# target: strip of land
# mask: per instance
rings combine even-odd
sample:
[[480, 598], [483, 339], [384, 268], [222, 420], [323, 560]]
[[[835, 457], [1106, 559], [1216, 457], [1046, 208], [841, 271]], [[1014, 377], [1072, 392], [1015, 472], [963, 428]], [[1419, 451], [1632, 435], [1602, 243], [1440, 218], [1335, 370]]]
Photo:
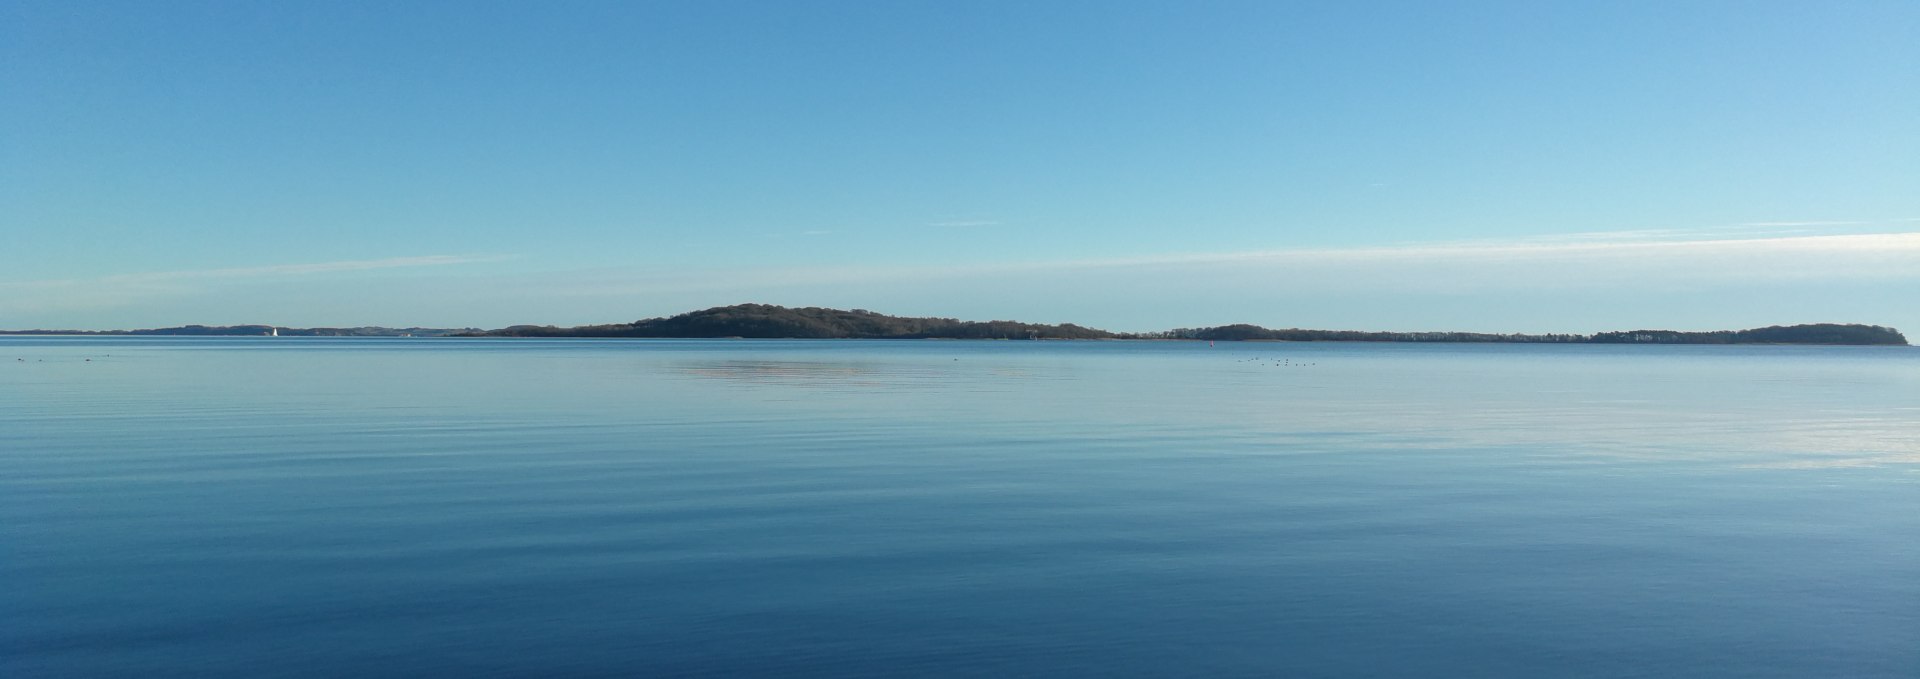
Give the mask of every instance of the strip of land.
[[257, 325], [213, 326], [187, 325], [163, 328], [124, 330], [0, 330], [0, 335], [75, 335], [154, 336], [267, 336], [370, 337], [433, 337], [485, 332], [476, 328], [449, 329], [412, 327], [406, 328], [392, 328], [379, 326], [296, 328], [281, 326]]
[[1384, 332], [1268, 328], [1245, 324], [1139, 333], [1118, 333], [1071, 324], [1039, 324], [1014, 321], [965, 321], [948, 318], [892, 316], [859, 309], [845, 310], [815, 307], [793, 308], [760, 304], [739, 304], [626, 323], [567, 327], [522, 325], [492, 330], [471, 329], [358, 327], [350, 328], [292, 328], [261, 325], [221, 326], [192, 325], [170, 328], [104, 331], [68, 331], [46, 330], [4, 331], [0, 334], [77, 334], [96, 335], [281, 336], [642, 338], [917, 339], [990, 339], [1023, 340], [1061, 339], [1258, 341], [1466, 342], [1630, 344], [1754, 344], [1907, 345], [1906, 337], [1893, 328], [1856, 324], [1809, 324], [1707, 332], [1639, 330], [1585, 334], [1509, 334], [1466, 332]]

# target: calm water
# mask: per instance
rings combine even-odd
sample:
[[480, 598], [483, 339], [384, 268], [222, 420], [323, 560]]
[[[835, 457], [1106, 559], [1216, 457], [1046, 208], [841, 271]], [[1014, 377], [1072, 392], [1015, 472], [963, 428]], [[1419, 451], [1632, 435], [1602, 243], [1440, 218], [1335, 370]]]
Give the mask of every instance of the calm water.
[[0, 676], [816, 675], [1920, 677], [1920, 348], [1117, 343], [4, 338], [0, 360]]

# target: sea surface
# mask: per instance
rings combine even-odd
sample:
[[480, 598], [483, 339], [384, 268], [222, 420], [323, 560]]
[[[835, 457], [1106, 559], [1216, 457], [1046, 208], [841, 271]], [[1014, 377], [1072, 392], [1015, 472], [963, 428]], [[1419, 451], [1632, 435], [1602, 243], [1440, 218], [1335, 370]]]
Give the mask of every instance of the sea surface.
[[6, 337], [0, 340], [0, 677], [816, 676], [1920, 677], [1920, 349], [1907, 347], [1613, 346], [1284, 343]]

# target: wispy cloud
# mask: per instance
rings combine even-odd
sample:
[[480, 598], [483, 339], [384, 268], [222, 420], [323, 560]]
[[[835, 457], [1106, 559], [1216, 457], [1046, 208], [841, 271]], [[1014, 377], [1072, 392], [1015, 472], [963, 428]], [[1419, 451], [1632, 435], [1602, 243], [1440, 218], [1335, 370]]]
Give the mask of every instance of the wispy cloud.
[[1168, 281], [1209, 280], [1231, 284], [1304, 286], [1316, 289], [1385, 289], [1422, 292], [1457, 291], [1493, 287], [1637, 287], [1819, 279], [1920, 278], [1920, 232], [1681, 239], [1666, 231], [1624, 231], [1559, 237], [1338, 248], [1292, 248], [1250, 251], [1159, 254], [1139, 256], [921, 265], [764, 268], [747, 271], [655, 271], [644, 274], [605, 272], [557, 289], [556, 294], [599, 296], [711, 290], [753, 290], [781, 286], [816, 286], [965, 279], [1001, 276], [1127, 278], [1147, 277]]
[[[1537, 243], [1560, 242], [1626, 242], [1649, 241], [1723, 240], [1731, 240], [1825, 233], [1836, 235], [1849, 235], [1835, 231], [1861, 233], [1869, 231], [1897, 229], [1904, 220], [1868, 221], [1825, 220], [1821, 221], [1765, 221], [1703, 227], [1624, 230], [1547, 235], [1527, 237], [1521, 240]], [[1839, 229], [1836, 227], [1868, 227], [1879, 227], [1875, 229]]]
[[431, 255], [362, 260], [280, 264], [259, 266], [129, 273], [89, 278], [50, 279], [9, 282], [0, 282], [0, 311], [14, 312], [62, 308], [94, 308], [118, 306], [164, 296], [190, 294], [222, 282], [296, 277], [357, 272], [448, 266], [503, 261], [512, 257], [501, 255], [469, 255]]
[[1729, 278], [1742, 280], [1871, 275], [1920, 276], [1920, 268], [1908, 268], [1920, 262], [1920, 233], [1864, 234], [1703, 239], [1672, 239], [1627, 232], [1623, 234], [1587, 234], [1588, 238], [1575, 240], [1444, 243], [1363, 248], [1309, 249], [1210, 254], [1113, 262], [1120, 265], [1261, 263], [1274, 265], [1371, 266], [1454, 269], [1469, 278], [1483, 278], [1503, 270], [1534, 271], [1554, 266], [1566, 274], [1617, 272], [1656, 274], [1659, 279]]
[[1863, 221], [1819, 220], [1813, 221], [1767, 221], [1743, 223], [1737, 226], [1764, 227], [1793, 227], [1816, 226], [1847, 226], [1871, 224], [1875, 222]]
[[304, 263], [228, 268], [124, 274], [96, 279], [103, 281], [163, 281], [305, 275], [346, 272], [455, 265], [503, 261], [509, 257], [497, 255], [427, 255], [369, 260], [350, 260], [314, 263]]

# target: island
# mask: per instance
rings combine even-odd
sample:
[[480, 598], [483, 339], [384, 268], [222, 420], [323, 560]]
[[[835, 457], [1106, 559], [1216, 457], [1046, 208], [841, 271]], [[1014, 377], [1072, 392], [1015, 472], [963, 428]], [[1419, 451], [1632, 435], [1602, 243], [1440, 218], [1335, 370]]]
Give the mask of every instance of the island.
[[1640, 330], [1583, 334], [1512, 334], [1469, 332], [1391, 332], [1286, 328], [1276, 329], [1244, 324], [1145, 332], [1114, 332], [1067, 323], [1043, 324], [1004, 320], [966, 321], [949, 318], [892, 316], [861, 309], [846, 310], [817, 307], [787, 307], [750, 302], [625, 323], [563, 327], [521, 324], [493, 330], [410, 327], [297, 328], [263, 325], [213, 326], [192, 325], [154, 329], [96, 331], [0, 330], [0, 335], [127, 335], [228, 336], [593, 338], [918, 339], [1019, 340], [1142, 340], [1546, 343], [1569, 344], [1770, 344], [1839, 345], [1908, 345], [1905, 336], [1893, 328], [1874, 325], [1822, 323], [1707, 332]]
[[1907, 345], [1906, 337], [1890, 327], [1853, 324], [1809, 324], [1734, 331], [1692, 332], [1645, 330], [1591, 334], [1506, 334], [1463, 332], [1382, 332], [1267, 328], [1245, 324], [1139, 333], [1112, 332], [1068, 323], [1053, 325], [1008, 321], [964, 321], [948, 318], [890, 316], [862, 309], [846, 310], [815, 307], [792, 308], [763, 304], [739, 304], [626, 323], [567, 327], [521, 325], [495, 330], [454, 334], [459, 337], [785, 338], [789, 339], [983, 339], [1036, 340], [1063, 339], [1257, 341], [1461, 342], [1553, 343]]
[[762, 304], [739, 304], [620, 324], [568, 327], [522, 326], [458, 335], [463, 336], [519, 337], [741, 338], [828, 339], [1120, 339], [1125, 335], [1069, 324], [1050, 325], [1008, 321], [963, 321], [947, 318], [926, 318], [890, 316], [861, 309], [847, 310], [814, 307], [794, 308]]

